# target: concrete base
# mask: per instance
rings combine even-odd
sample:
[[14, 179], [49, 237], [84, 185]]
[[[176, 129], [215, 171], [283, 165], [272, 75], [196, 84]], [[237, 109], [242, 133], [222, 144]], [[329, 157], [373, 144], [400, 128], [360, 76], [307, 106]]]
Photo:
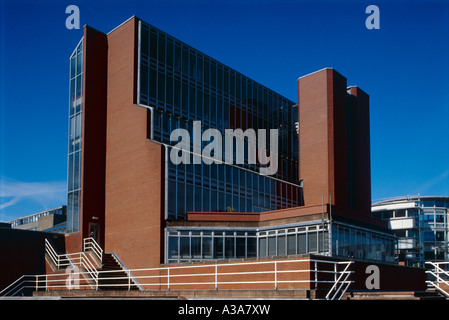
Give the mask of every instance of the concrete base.
[[107, 290], [102, 291], [82, 290], [74, 290], [72, 291], [40, 291], [32, 293], [34, 297], [55, 296], [66, 298], [130, 298], [135, 299], [144, 298], [183, 299], [187, 300], [192, 299], [302, 299], [315, 299], [315, 290], [175, 290], [163, 291], [155, 290], [135, 291], [115, 290], [117, 291]]

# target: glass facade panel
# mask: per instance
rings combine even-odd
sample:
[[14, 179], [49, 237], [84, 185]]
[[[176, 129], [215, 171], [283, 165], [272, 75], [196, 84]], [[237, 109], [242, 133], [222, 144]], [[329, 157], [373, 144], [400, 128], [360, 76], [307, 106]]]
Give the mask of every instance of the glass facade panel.
[[80, 206], [81, 156], [82, 148], [81, 144], [82, 122], [82, 115], [83, 67], [83, 41], [82, 39], [70, 57], [70, 66], [69, 105], [69, 125], [68, 170], [68, 189], [67, 222], [67, 233], [78, 232], [80, 229]]
[[[281, 226], [277, 229], [264, 231], [250, 230], [241, 231], [205, 230], [192, 232], [184, 231], [167, 231], [168, 257], [168, 262], [196, 261], [211, 259], [226, 259], [260, 257], [267, 257], [313, 253], [317, 254], [328, 255], [394, 263], [396, 238], [390, 235], [377, 232], [349, 225], [334, 223], [332, 225], [332, 254], [329, 250], [329, 231], [330, 225], [326, 223], [285, 229]], [[171, 252], [182, 252], [180, 257], [174, 256]], [[199, 248], [203, 248], [202, 257]], [[191, 237], [190, 241], [186, 240], [187, 236]], [[179, 246], [179, 248], [171, 248], [171, 246]], [[169, 230], [176, 229], [170, 226]]]
[[397, 240], [394, 236], [352, 226], [334, 223], [332, 227], [333, 242], [332, 245], [332, 254], [336, 256], [346, 257], [394, 263], [395, 261], [395, 257], [394, 248]]
[[[417, 197], [407, 197], [383, 201], [376, 203], [373, 207], [373, 215], [384, 220], [390, 221], [390, 225], [393, 226], [392, 231], [399, 239], [395, 250], [400, 250], [402, 254], [398, 256], [399, 261], [409, 266], [421, 267], [425, 267], [426, 260], [437, 261], [447, 261], [449, 257], [447, 249], [449, 240], [448, 236], [449, 232], [448, 213], [449, 201], [447, 197], [415, 196]], [[405, 209], [405, 215], [395, 205], [402, 205], [405, 199], [410, 204], [409, 208]], [[379, 210], [375, 207], [388, 204], [392, 207], [387, 209]], [[401, 221], [405, 221], [403, 227], [397, 228]], [[387, 249], [392, 250], [389, 246]]]
[[[282, 197], [281, 191], [278, 191], [279, 186], [288, 184], [291, 191], [298, 195], [297, 199], [300, 198], [301, 191], [299, 186], [285, 182], [284, 183], [269, 176], [262, 176], [257, 173], [240, 167], [221, 164], [197, 164], [177, 165], [167, 160], [168, 203], [166, 217], [171, 220], [185, 220], [187, 211], [222, 212], [228, 211], [253, 212], [258, 212], [277, 209]], [[173, 147], [171, 147], [166, 145], [168, 158]], [[189, 158], [193, 161], [193, 153], [186, 153]], [[292, 202], [291, 206], [298, 206], [300, 202]], [[190, 177], [186, 183], [186, 176]]]
[[[206, 129], [214, 128], [218, 130], [224, 138], [226, 129], [279, 129], [279, 157], [283, 164], [274, 176], [261, 176], [260, 190], [251, 184], [253, 176], [259, 176], [260, 163], [249, 163], [246, 151], [243, 163], [236, 163], [235, 145], [232, 155], [233, 166], [218, 161], [215, 168], [202, 164], [202, 173], [195, 172], [190, 186], [178, 178], [184, 175], [186, 170], [194, 171], [191, 163], [184, 166], [169, 164], [168, 170], [174, 174], [169, 175], [168, 188], [174, 187], [170, 182], [176, 180], [176, 193], [168, 191], [168, 202], [176, 202], [165, 215], [171, 219], [185, 219], [187, 210], [204, 211], [224, 211], [228, 208], [232, 210], [246, 212], [258, 212], [302, 205], [302, 193], [298, 185], [297, 174], [298, 161], [289, 146], [297, 144], [297, 134], [290, 134], [295, 127], [295, 108], [293, 102], [260, 85], [213, 59], [192, 48], [149, 24], [141, 22], [140, 27], [141, 46], [139, 50], [140, 58], [139, 78], [141, 86], [138, 96], [139, 102], [154, 107], [154, 114], [152, 126], [153, 139], [164, 144], [169, 148], [179, 142], [170, 140], [171, 131], [178, 128], [186, 128], [191, 135], [193, 131], [193, 121], [201, 121], [200, 138]], [[225, 147], [223, 143], [221, 160], [225, 160]], [[191, 206], [185, 202], [195, 198], [195, 205]], [[250, 199], [254, 189], [258, 195], [254, 200]], [[222, 175], [217, 173], [216, 167], [227, 167], [220, 170]], [[192, 138], [190, 144], [191, 152], [195, 144]], [[271, 190], [263, 188], [263, 184], [272, 186]], [[269, 137], [266, 137], [267, 150], [270, 145]], [[218, 186], [224, 186], [222, 193], [218, 192]], [[207, 143], [203, 141], [200, 152]], [[186, 190], [181, 190], [183, 182]], [[236, 91], [236, 82], [239, 87]], [[294, 170], [288, 172], [287, 168]], [[289, 190], [288, 194], [283, 190]]]

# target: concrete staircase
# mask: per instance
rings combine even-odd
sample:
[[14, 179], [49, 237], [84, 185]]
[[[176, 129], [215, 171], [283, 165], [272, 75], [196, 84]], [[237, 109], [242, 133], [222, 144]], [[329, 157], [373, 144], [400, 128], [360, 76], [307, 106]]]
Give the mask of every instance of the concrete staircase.
[[128, 274], [122, 267], [114, 257], [111, 253], [104, 253], [102, 267], [99, 271], [99, 290], [139, 290], [139, 288], [133, 279], [129, 279]]

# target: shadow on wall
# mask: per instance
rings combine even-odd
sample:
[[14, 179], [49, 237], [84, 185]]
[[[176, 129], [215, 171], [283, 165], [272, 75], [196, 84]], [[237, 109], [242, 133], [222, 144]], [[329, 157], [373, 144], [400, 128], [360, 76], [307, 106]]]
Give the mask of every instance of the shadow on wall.
[[15, 281], [23, 275], [45, 274], [45, 238], [47, 238], [58, 253], [65, 252], [64, 234], [48, 233], [44, 232], [14, 229], [0, 225], [0, 291]]

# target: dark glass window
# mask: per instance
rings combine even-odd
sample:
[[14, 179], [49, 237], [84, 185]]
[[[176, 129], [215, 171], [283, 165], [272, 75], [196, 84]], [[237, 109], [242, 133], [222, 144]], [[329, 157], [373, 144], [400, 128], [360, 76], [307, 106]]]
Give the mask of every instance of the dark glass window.
[[222, 259], [223, 257], [223, 252], [224, 246], [223, 248], [224, 241], [222, 236], [220, 235], [215, 235], [214, 240], [214, 259]]
[[151, 29], [150, 34], [150, 57], [154, 59], [155, 60], [157, 60], [157, 54], [158, 50], [157, 49], [158, 45], [157, 40], [157, 35], [155, 31]]
[[[203, 129], [216, 128], [222, 132], [227, 128], [255, 129], [262, 128], [285, 128], [294, 130], [294, 112], [289, 109], [294, 103], [262, 86], [241, 74], [151, 26], [141, 22], [140, 93], [139, 99], [155, 108], [153, 114], [153, 140], [169, 144], [176, 144], [169, 139], [171, 131], [180, 124], [192, 133], [192, 120], [202, 120]], [[224, 210], [228, 207], [238, 211], [263, 211], [301, 205], [301, 193], [297, 184], [297, 161], [292, 154], [293, 134], [279, 136], [279, 169], [276, 176], [278, 183], [270, 177], [259, 180], [258, 165], [246, 163], [239, 165], [256, 172], [243, 171], [238, 167], [219, 165], [210, 172], [210, 166], [197, 165], [201, 172], [190, 166], [176, 167], [176, 195], [169, 189], [167, 194], [170, 205], [169, 216], [178, 219], [184, 219], [187, 211]], [[71, 94], [71, 103], [81, 96], [82, 76], [78, 76], [71, 86], [76, 94]], [[78, 62], [82, 64], [82, 55], [79, 49], [71, 60], [71, 72], [77, 73]], [[176, 202], [180, 205], [173, 206], [172, 197], [176, 197]], [[196, 186], [189, 191], [186, 183]], [[237, 156], [233, 153], [232, 158], [235, 162]], [[280, 180], [288, 181], [295, 184], [287, 184]], [[77, 108], [81, 109], [81, 104], [77, 104]], [[245, 163], [249, 158], [245, 154]], [[183, 184], [183, 193], [179, 193]], [[168, 189], [173, 187], [168, 184]]]

